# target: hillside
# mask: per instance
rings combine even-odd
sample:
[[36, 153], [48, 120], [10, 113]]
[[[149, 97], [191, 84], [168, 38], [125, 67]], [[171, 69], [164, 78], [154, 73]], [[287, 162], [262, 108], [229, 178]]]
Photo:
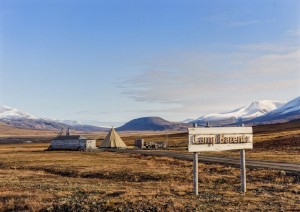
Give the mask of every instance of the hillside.
[[117, 129], [117, 130], [122, 131], [154, 131], [173, 130], [186, 130], [191, 124], [182, 123], [176, 122], [170, 122], [166, 120], [159, 117], [144, 117], [142, 118], [138, 118], [130, 121]]

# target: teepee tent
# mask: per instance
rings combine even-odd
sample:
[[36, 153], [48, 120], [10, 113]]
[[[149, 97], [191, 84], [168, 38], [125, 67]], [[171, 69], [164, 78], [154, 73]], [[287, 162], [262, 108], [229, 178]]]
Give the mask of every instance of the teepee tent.
[[100, 148], [124, 148], [128, 147], [126, 145], [118, 134], [113, 127], [107, 135], [103, 142], [100, 146]]

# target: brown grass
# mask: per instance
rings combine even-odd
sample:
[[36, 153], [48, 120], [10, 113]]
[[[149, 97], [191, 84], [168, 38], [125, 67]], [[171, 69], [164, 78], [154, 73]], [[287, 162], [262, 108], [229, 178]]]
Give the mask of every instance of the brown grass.
[[[300, 210], [300, 177], [299, 173], [272, 170], [258, 169], [247, 170], [248, 192], [244, 194], [239, 193], [240, 185], [239, 169], [229, 166], [209, 164], [199, 164], [199, 171], [200, 195], [196, 198], [192, 192], [192, 162], [175, 159], [131, 154], [120, 154], [100, 151], [96, 152], [71, 152], [63, 151], [54, 152], [43, 151], [50, 145], [46, 143], [34, 143], [32, 144], [12, 144], [0, 145], [0, 211], [177, 211], [243, 211], [248, 210], [253, 211], [295, 211]], [[289, 123], [254, 127], [254, 149], [246, 151], [246, 158], [291, 162], [300, 162], [300, 120]], [[56, 135], [56, 131], [48, 131], [16, 129], [0, 125], [0, 137], [3, 142], [7, 139], [15, 139], [31, 140], [35, 142], [48, 141]], [[166, 132], [125, 132], [120, 135], [128, 145], [133, 145], [135, 139], [144, 138], [146, 142], [155, 141], [166, 141]], [[168, 133], [167, 138], [172, 151], [186, 152], [187, 142], [187, 133], [183, 132]], [[224, 151], [226, 152], [200, 153], [205, 154], [238, 157], [239, 151]], [[84, 135], [90, 138], [104, 138], [106, 133], [85, 133]]]
[[244, 195], [239, 192], [240, 186], [239, 169], [230, 166], [199, 164], [199, 186], [200, 195], [196, 198], [192, 193], [192, 162], [175, 159], [131, 154], [120, 154], [100, 151], [96, 152], [68, 152], [64, 151], [54, 152], [42, 151], [48, 146], [44, 144], [26, 144], [21, 145], [1, 145], [0, 154], [0, 210], [17, 211], [23, 210], [28, 211], [103, 211], [107, 210], [114, 211], [168, 211], [183, 210], [188, 211], [259, 210], [270, 210], [274, 211], [287, 210], [297, 210], [300, 202], [299, 196], [300, 192], [299, 173], [259, 169], [247, 170], [248, 182], [248, 192]]

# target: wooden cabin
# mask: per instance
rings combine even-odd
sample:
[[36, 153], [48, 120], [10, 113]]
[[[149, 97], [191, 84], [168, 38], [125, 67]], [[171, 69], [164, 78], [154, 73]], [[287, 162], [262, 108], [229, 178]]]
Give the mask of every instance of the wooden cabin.
[[96, 149], [96, 140], [91, 140], [79, 135], [70, 135], [69, 130], [68, 130], [66, 134], [67, 135], [61, 135], [61, 134], [54, 138], [51, 142], [51, 144], [48, 149], [51, 150], [78, 150], [85, 151], [89, 150]]

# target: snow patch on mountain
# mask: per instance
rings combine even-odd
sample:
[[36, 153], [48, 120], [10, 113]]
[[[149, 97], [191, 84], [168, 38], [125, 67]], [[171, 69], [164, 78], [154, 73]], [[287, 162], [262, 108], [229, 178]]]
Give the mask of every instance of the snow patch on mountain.
[[72, 126], [78, 125], [82, 125], [83, 124], [79, 121], [71, 120], [52, 120], [54, 121], [65, 124]]
[[295, 112], [295, 111], [299, 111], [300, 109], [300, 96], [298, 97], [297, 98], [290, 101], [283, 106], [271, 112], [274, 113], [279, 113], [283, 114]]
[[298, 97], [288, 102], [284, 105], [262, 116], [261, 116], [249, 121], [249, 123], [260, 124], [276, 123], [280, 123], [289, 121], [294, 120], [300, 118], [300, 97]]
[[248, 105], [235, 110], [230, 112], [222, 113], [217, 113], [209, 114], [201, 117], [191, 122], [196, 123], [203, 124], [206, 122], [212, 122], [216, 125], [231, 124], [238, 123], [242, 123], [243, 121], [252, 119], [261, 116], [270, 112], [284, 105], [284, 102], [281, 102], [269, 100], [263, 100], [259, 101], [255, 101]]
[[0, 106], [0, 121], [11, 126], [22, 128], [33, 129], [43, 129], [54, 130], [64, 128], [68, 128], [76, 130], [85, 131], [102, 131], [107, 129], [103, 127], [101, 127], [83, 124], [81, 122], [72, 120], [55, 120], [47, 118], [39, 118], [32, 115], [10, 107], [6, 106]]
[[194, 119], [188, 118], [182, 121], [179, 122], [183, 123], [189, 123], [193, 121], [194, 121]]
[[1, 106], [0, 104], [0, 119], [19, 119], [23, 118], [32, 119], [37, 119], [36, 117], [30, 114], [22, 112], [14, 108], [13, 108], [6, 106]]

